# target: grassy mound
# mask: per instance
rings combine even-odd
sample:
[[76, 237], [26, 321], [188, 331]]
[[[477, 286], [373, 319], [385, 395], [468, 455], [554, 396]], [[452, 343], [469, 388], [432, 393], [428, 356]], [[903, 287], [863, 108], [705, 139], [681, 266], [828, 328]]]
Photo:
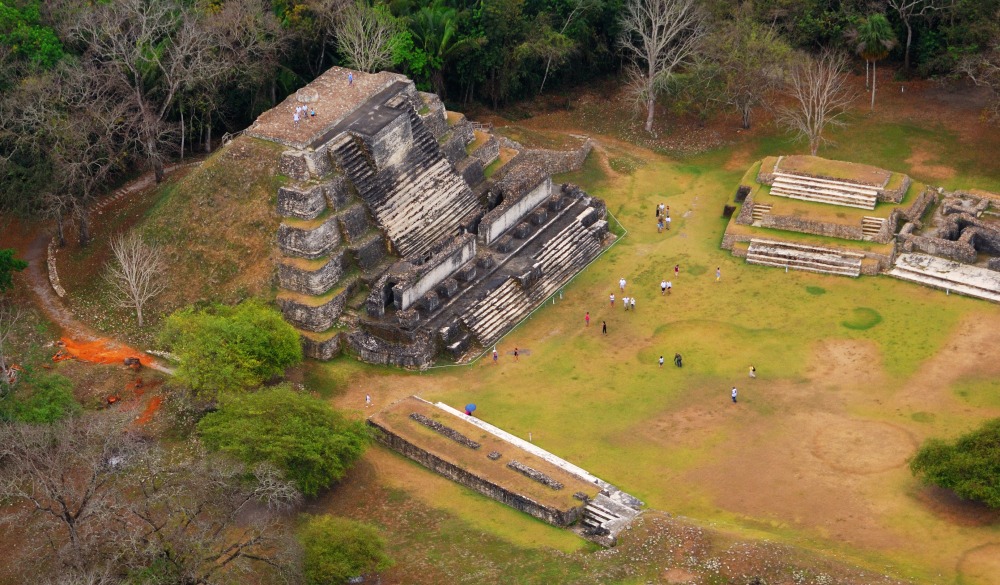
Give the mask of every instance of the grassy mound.
[[270, 296], [273, 291], [276, 250], [274, 240], [280, 219], [275, 210], [276, 191], [288, 179], [278, 175], [278, 162], [283, 146], [252, 138], [240, 137], [219, 151], [179, 181], [164, 186], [156, 204], [148, 212], [141, 228], [149, 240], [163, 247], [167, 254], [169, 284], [160, 301], [166, 310], [203, 300], [232, 301], [248, 297]]

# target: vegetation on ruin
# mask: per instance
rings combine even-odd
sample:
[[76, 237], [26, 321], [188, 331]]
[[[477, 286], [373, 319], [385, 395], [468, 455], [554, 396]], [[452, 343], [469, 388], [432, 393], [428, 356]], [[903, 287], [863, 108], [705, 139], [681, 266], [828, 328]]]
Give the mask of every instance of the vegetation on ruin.
[[924, 443], [909, 464], [911, 471], [926, 483], [939, 486], [953, 491], [959, 496], [966, 499], [981, 502], [992, 508], [1000, 508], [1000, 418], [985, 422], [981, 427], [961, 436], [950, 442], [939, 439], [930, 439]]

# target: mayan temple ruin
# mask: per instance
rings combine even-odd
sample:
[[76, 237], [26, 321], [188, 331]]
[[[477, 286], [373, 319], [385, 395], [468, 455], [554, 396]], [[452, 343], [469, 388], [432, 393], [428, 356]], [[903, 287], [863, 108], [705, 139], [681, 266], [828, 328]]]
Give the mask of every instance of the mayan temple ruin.
[[493, 344], [601, 252], [610, 236], [603, 202], [568, 184], [553, 185], [551, 175], [578, 169], [592, 146], [587, 139], [570, 151], [528, 149], [446, 109], [438, 96], [417, 91], [411, 79], [388, 72], [370, 74], [334, 67], [255, 121], [245, 134], [284, 145], [279, 169], [287, 181], [277, 192], [277, 210], [283, 219], [276, 236], [280, 253], [277, 301], [286, 319], [300, 330], [307, 356], [325, 360], [345, 351], [369, 362], [422, 369], [441, 359], [465, 362]]

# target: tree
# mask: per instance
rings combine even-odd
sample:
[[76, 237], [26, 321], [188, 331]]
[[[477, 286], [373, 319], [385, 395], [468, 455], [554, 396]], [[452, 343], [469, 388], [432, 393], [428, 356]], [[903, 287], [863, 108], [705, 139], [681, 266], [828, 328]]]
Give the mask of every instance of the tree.
[[992, 41], [989, 49], [978, 54], [968, 56], [959, 61], [958, 71], [967, 76], [978, 86], [988, 87], [992, 94], [992, 99], [987, 110], [989, 117], [995, 120], [1000, 118], [1000, 31]]
[[[15, 391], [6, 396], [0, 391], [0, 421], [21, 422], [36, 424], [51, 423], [79, 413], [82, 409], [73, 396], [73, 381], [59, 374], [47, 374], [30, 372], [25, 375], [23, 383]], [[0, 380], [0, 390], [2, 390], [3, 380]]]
[[423, 61], [435, 93], [444, 99], [446, 95], [444, 73], [452, 59], [464, 50], [479, 43], [479, 38], [459, 38], [457, 11], [453, 8], [447, 7], [438, 0], [431, 5], [422, 7], [412, 18], [409, 27], [415, 49], [421, 53], [419, 59]]
[[558, 32], [548, 28], [547, 40], [541, 53], [545, 59], [546, 64], [543, 76], [538, 90], [539, 96], [543, 92], [546, 81], [550, 72], [554, 68], [563, 65], [569, 56], [577, 47], [577, 43], [567, 36], [567, 31], [576, 20], [585, 16], [588, 11], [596, 7], [598, 0], [571, 0], [572, 9], [563, 21], [563, 25]]
[[135, 309], [139, 328], [144, 326], [143, 309], [147, 302], [164, 290], [166, 284], [163, 273], [165, 266], [161, 250], [145, 243], [137, 232], [133, 231], [126, 235], [120, 235], [112, 240], [111, 247], [115, 260], [108, 268], [106, 279], [112, 287], [112, 293], [116, 303], [120, 306]]
[[298, 538], [304, 550], [303, 570], [306, 585], [321, 585], [345, 583], [351, 578], [383, 571], [391, 566], [392, 562], [385, 552], [385, 542], [374, 526], [348, 519], [325, 515], [321, 516], [306, 516], [298, 532]]
[[[11, 381], [11, 373], [8, 369], [6, 358], [6, 352], [5, 345], [8, 339], [12, 337], [18, 322], [23, 318], [24, 310], [21, 306], [8, 303], [0, 296], [0, 397], [4, 394]], [[0, 263], [2, 263], [3, 254], [0, 250]]]
[[923, 482], [952, 490], [962, 498], [981, 502], [992, 508], [1000, 508], [1000, 419], [994, 419], [987, 422], [980, 428], [960, 437], [953, 444], [934, 438], [927, 440], [910, 462], [910, 469], [915, 476], [920, 476]]
[[816, 57], [805, 55], [792, 67], [788, 81], [788, 91], [795, 104], [778, 108], [777, 119], [783, 126], [796, 133], [796, 138], [805, 138], [808, 142], [811, 154], [816, 155], [819, 145], [825, 140], [822, 135], [827, 126], [844, 124], [840, 119], [854, 99], [854, 95], [847, 86], [846, 72], [847, 68], [845, 56], [827, 50]]
[[12, 276], [14, 271], [21, 271], [28, 267], [27, 262], [14, 257], [15, 249], [0, 249], [0, 295], [13, 287], [13, 283]]
[[323, 401], [307, 394], [294, 391], [285, 386], [257, 390], [253, 393], [223, 396], [217, 411], [208, 414], [197, 424], [202, 438], [209, 448], [221, 451], [251, 465], [266, 462], [283, 471], [288, 479], [292, 480], [305, 495], [314, 496], [342, 478], [363, 452], [368, 442], [368, 434], [363, 422], [347, 420]]
[[699, 45], [706, 33], [705, 16], [694, 0], [629, 0], [620, 22], [622, 32], [618, 42], [630, 65], [630, 76], [635, 95], [644, 103], [647, 112], [645, 130], [654, 135], [653, 128], [656, 97], [675, 70], [686, 62]]
[[364, 0], [360, 0], [342, 11], [335, 31], [338, 48], [345, 57], [349, 65], [359, 70], [371, 73], [390, 64], [392, 59], [392, 41], [399, 31], [400, 25], [384, 5], [370, 6]]
[[722, 95], [725, 102], [740, 113], [743, 129], [750, 129], [753, 110], [768, 101], [770, 95], [782, 82], [791, 49], [772, 27], [756, 22], [745, 8], [738, 10], [733, 19], [727, 22], [712, 35], [711, 42], [707, 43], [709, 53], [718, 66], [717, 70], [721, 74], [723, 85]]
[[867, 73], [867, 65], [870, 61], [872, 65], [871, 104], [871, 110], [874, 111], [876, 88], [875, 63], [888, 56], [889, 52], [896, 44], [895, 34], [885, 16], [881, 14], [873, 14], [862, 21], [858, 27], [849, 31], [847, 37], [848, 42], [852, 45], [855, 51], [866, 60], [866, 75]]
[[197, 393], [213, 395], [219, 392], [243, 390], [257, 386], [269, 379], [282, 374], [286, 368], [302, 361], [302, 350], [297, 331], [284, 320], [277, 311], [254, 301], [248, 301], [234, 307], [215, 305], [203, 310], [188, 308], [177, 311], [168, 317], [160, 338], [181, 360], [176, 372], [177, 378]]
[[910, 71], [910, 50], [912, 38], [912, 22], [915, 17], [923, 17], [934, 11], [945, 9], [944, 0], [887, 0], [888, 5], [894, 9], [898, 14], [906, 29], [907, 33], [904, 55], [904, 69], [908, 74]]

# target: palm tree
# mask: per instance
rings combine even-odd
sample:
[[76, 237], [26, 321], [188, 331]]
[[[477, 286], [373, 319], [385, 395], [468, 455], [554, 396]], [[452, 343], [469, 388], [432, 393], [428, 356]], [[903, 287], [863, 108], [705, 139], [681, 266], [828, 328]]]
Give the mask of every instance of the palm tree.
[[444, 99], [445, 90], [444, 71], [450, 60], [464, 50], [480, 42], [475, 38], [459, 38], [457, 10], [443, 5], [439, 0], [430, 5], [422, 7], [412, 18], [410, 25], [411, 34], [417, 47], [423, 50], [427, 57], [430, 80], [436, 93]]
[[867, 80], [867, 63], [871, 62], [872, 67], [871, 98], [871, 110], [874, 111], [875, 93], [875, 65], [876, 61], [884, 59], [897, 43], [896, 35], [886, 17], [881, 14], [873, 14], [861, 22], [857, 28], [848, 31], [847, 40], [853, 47], [856, 53], [863, 57], [866, 61], [866, 82]]

